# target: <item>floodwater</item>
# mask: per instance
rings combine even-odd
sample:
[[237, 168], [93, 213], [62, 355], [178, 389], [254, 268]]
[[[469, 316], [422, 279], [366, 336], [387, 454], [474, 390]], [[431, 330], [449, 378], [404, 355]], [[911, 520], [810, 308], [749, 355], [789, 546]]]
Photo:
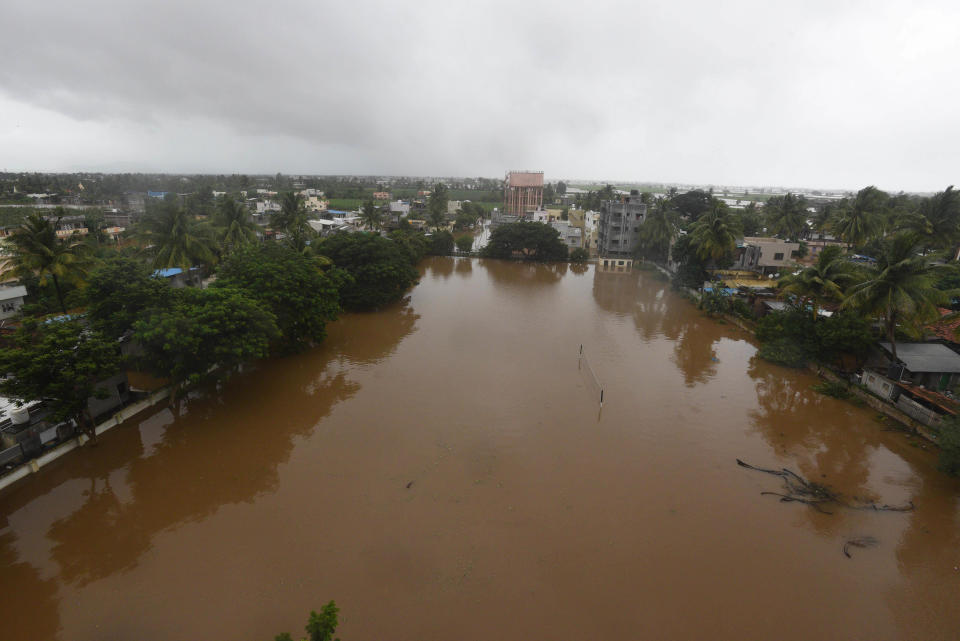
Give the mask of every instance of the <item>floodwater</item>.
[[[339, 636], [346, 641], [384, 640], [677, 639], [874, 639], [960, 639], [960, 485], [935, 471], [935, 456], [900, 433], [885, 431], [871, 411], [812, 392], [813, 376], [757, 361], [754, 345], [741, 330], [707, 319], [650, 273], [606, 274], [585, 266], [544, 266], [441, 257], [424, 262], [424, 276], [407, 301], [378, 313], [347, 316], [331, 326], [327, 342], [306, 354], [257, 364], [227, 382], [193, 393], [177, 412], [158, 406], [103, 436], [100, 446], [76, 452], [0, 494], [0, 639], [263, 640], [283, 631], [300, 632], [309, 611], [334, 598], [343, 611]], [[785, 466], [845, 494], [892, 504], [915, 502], [911, 513], [836, 510], [831, 516], [759, 492], [782, 490], [779, 478], [737, 467], [736, 458], [764, 467]], [[862, 535], [877, 538], [878, 545], [842, 554], [845, 541]], [[605, 391], [602, 410], [591, 369]], [[581, 343], [590, 364], [577, 361]]]

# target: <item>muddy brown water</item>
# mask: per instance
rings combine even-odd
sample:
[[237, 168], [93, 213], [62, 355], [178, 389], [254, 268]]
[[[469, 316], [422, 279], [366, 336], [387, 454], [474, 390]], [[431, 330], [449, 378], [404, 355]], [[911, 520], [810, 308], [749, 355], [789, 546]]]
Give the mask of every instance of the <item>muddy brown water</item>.
[[[284, 630], [300, 633], [308, 611], [333, 598], [342, 609], [341, 637], [346, 641], [488, 639], [960, 639], [960, 486], [935, 471], [935, 456], [898, 433], [884, 431], [871, 411], [812, 392], [813, 376], [757, 361], [753, 344], [741, 330], [705, 318], [650, 273], [604, 274], [591, 267], [542, 266], [464, 259], [432, 259], [406, 302], [377, 313], [347, 316], [331, 326], [327, 342], [306, 354], [256, 364], [228, 381], [193, 393], [177, 413], [162, 406], [104, 435], [99, 446], [76, 452], [0, 494], [0, 639], [265, 640]], [[838, 510], [831, 516], [758, 493], [781, 489], [778, 478], [736, 467], [737, 457], [764, 467], [786, 466], [848, 495], [917, 506], [912, 514]], [[601, 411], [590, 375], [577, 362], [581, 343], [606, 394]], [[869, 535], [877, 546], [842, 552], [845, 540]]]

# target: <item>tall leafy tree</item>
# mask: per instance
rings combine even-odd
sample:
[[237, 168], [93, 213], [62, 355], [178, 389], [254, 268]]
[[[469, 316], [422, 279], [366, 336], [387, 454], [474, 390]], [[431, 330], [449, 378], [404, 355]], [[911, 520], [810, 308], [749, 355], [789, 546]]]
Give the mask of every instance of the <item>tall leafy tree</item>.
[[270, 243], [241, 248], [226, 258], [219, 268], [213, 287], [242, 290], [247, 297], [256, 301], [275, 315], [280, 334], [277, 345], [282, 352], [294, 351], [323, 340], [326, 335], [325, 325], [336, 318], [340, 310], [338, 290], [342, 277], [339, 273], [330, 273], [328, 262], [316, 256], [307, 256], [281, 244]]
[[189, 384], [199, 382], [214, 368], [233, 367], [247, 360], [267, 356], [272, 342], [279, 337], [275, 316], [239, 290], [226, 288], [212, 288], [204, 290], [186, 288], [176, 290], [172, 302], [163, 307], [156, 307], [148, 311], [134, 324], [134, 338], [143, 346], [141, 365], [156, 376], [169, 379], [171, 383], [171, 403], [175, 403], [180, 392]]
[[442, 183], [437, 183], [428, 198], [427, 207], [428, 220], [430, 224], [434, 229], [439, 230], [445, 225], [448, 200], [448, 191], [446, 186]]
[[6, 279], [13, 278], [25, 279], [34, 276], [39, 277], [41, 285], [52, 280], [61, 312], [66, 313], [62, 287], [65, 282], [80, 282], [90, 266], [89, 254], [86, 245], [72, 236], [62, 240], [57, 237], [56, 224], [33, 212], [7, 239], [9, 254], [3, 261], [0, 271], [0, 278]]
[[892, 347], [892, 356], [896, 359], [896, 342], [895, 331], [899, 324], [905, 330], [914, 330], [919, 324], [938, 318], [938, 306], [946, 303], [951, 293], [935, 288], [939, 269], [922, 256], [917, 255], [916, 248], [921, 240], [916, 234], [902, 233], [891, 237], [885, 242], [875, 267], [870, 269], [864, 281], [851, 287], [842, 305], [874, 316], [882, 321], [887, 337]]
[[0, 371], [8, 376], [0, 380], [0, 394], [23, 400], [46, 400], [54, 421], [73, 419], [91, 438], [95, 439], [93, 418], [90, 414], [88, 404], [91, 397], [106, 398], [106, 391], [100, 383], [118, 372], [120, 357], [115, 341], [98, 332], [90, 330], [75, 320], [41, 322], [33, 319], [26, 319], [13, 337], [12, 347], [0, 349]]
[[509, 259], [514, 258], [535, 261], [562, 261], [568, 258], [568, 247], [561, 241], [559, 231], [547, 224], [535, 222], [519, 222], [497, 226], [491, 233], [487, 244], [481, 252], [483, 257]]
[[775, 233], [783, 236], [788, 240], [798, 240], [804, 236], [807, 229], [807, 203], [805, 198], [789, 193], [785, 195], [771, 197], [764, 206], [764, 210], [768, 223], [768, 227]]
[[90, 274], [87, 285], [83, 292], [87, 307], [87, 318], [95, 328], [111, 338], [116, 339], [132, 328], [135, 321], [149, 308], [165, 306], [173, 291], [167, 283], [151, 276], [151, 269], [141, 261], [127, 256], [117, 255], [104, 262]]
[[257, 240], [257, 225], [253, 222], [244, 206], [240, 205], [230, 196], [226, 196], [220, 201], [217, 211], [217, 222], [219, 240], [222, 248], [226, 253], [253, 243]]
[[342, 233], [325, 238], [317, 247], [318, 253], [331, 259], [336, 266], [346, 271], [352, 277], [343, 282], [340, 291], [342, 305], [347, 308], [357, 310], [369, 310], [378, 308], [400, 299], [409, 287], [415, 283], [419, 276], [417, 271], [411, 264], [408, 253], [393, 240], [369, 233]]
[[844, 290], [858, 280], [857, 269], [842, 254], [841, 248], [835, 246], [828, 246], [819, 255], [816, 263], [797, 274], [782, 277], [777, 286], [785, 293], [797, 296], [800, 300], [809, 303], [812, 307], [813, 319], [816, 323], [818, 316], [818, 307], [827, 301], [840, 302], [843, 298]]
[[740, 233], [737, 222], [730, 214], [726, 206], [721, 201], [714, 201], [709, 212], [703, 215], [694, 225], [691, 231], [691, 242], [701, 260], [712, 261], [716, 266], [730, 259], [736, 249], [736, 240]]
[[871, 237], [879, 233], [882, 229], [881, 218], [889, 198], [887, 194], [874, 186], [869, 186], [860, 190], [852, 200], [842, 203], [840, 214], [834, 224], [834, 228], [838, 235], [851, 246], [860, 246]]

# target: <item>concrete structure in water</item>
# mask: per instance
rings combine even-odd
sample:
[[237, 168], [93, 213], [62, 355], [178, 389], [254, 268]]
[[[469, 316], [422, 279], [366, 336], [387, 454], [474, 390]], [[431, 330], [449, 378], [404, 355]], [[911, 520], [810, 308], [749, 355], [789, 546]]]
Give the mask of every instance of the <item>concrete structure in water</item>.
[[543, 199], [544, 176], [543, 172], [522, 171], [511, 171], [506, 174], [504, 193], [504, 215], [524, 217], [527, 213], [542, 209]]
[[623, 258], [632, 257], [637, 243], [637, 233], [646, 216], [647, 210], [647, 204], [641, 202], [641, 194], [635, 193], [618, 200], [604, 201], [601, 205], [597, 226], [597, 253], [600, 258]]

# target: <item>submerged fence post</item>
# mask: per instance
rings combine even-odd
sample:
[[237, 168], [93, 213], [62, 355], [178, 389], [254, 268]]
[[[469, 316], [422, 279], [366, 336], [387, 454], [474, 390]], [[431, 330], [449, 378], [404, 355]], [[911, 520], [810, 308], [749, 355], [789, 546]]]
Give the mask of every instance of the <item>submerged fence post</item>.
[[600, 407], [602, 407], [603, 403], [604, 394], [604, 390], [602, 389], [601, 388], [600, 395]]

